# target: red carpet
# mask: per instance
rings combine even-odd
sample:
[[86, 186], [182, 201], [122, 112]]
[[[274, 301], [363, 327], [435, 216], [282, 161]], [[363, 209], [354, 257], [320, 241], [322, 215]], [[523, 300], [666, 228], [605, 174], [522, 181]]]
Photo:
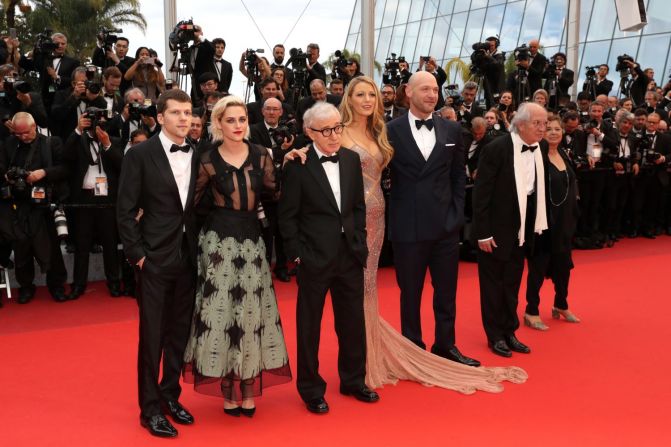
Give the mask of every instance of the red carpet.
[[[284, 445], [361, 446], [450, 446], [473, 445], [502, 446], [671, 446], [671, 435], [667, 427], [671, 400], [669, 373], [671, 365], [666, 344], [669, 340], [671, 237], [622, 242], [612, 249], [576, 253], [569, 303], [584, 322], [575, 325], [550, 319], [552, 291], [548, 285], [543, 291], [541, 315], [551, 328], [545, 334], [522, 327], [517, 335], [534, 350], [530, 355], [517, 354], [506, 360], [488, 352], [480, 319], [476, 265], [461, 264], [458, 300], [457, 335], [459, 349], [489, 365], [517, 365], [525, 368], [531, 378], [523, 385], [506, 384], [503, 394], [478, 393], [468, 396], [406, 382], [380, 390], [381, 402], [370, 406], [337, 394], [336, 345], [330, 308], [325, 315], [321, 354], [321, 372], [330, 385], [326, 396], [332, 408], [328, 416], [309, 415], [298, 397], [294, 383], [272, 388], [257, 401], [258, 411], [253, 420], [224, 416], [220, 399], [198, 395], [186, 386], [181, 400], [197, 419], [195, 426], [179, 427], [180, 434], [176, 441], [153, 439], [138, 423], [135, 367], [137, 335], [136, 306], [133, 300], [108, 298], [103, 283], [92, 284], [85, 296], [74, 302], [55, 304], [42, 288], [33, 302], [24, 306], [9, 302], [0, 311], [0, 446], [151, 446], [155, 445], [222, 446]], [[277, 292], [293, 369], [295, 364], [295, 286], [279, 283]], [[398, 328], [398, 292], [392, 269], [380, 271], [381, 313]], [[429, 280], [423, 307], [425, 342], [433, 342]]]

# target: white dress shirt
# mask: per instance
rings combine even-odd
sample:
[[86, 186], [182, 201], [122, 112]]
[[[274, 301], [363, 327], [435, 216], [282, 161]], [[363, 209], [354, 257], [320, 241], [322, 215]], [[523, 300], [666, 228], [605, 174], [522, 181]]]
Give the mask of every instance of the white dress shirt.
[[[528, 150], [521, 153], [525, 168], [525, 183], [527, 196], [533, 194], [535, 181], [536, 172], [534, 155], [532, 151]], [[511, 135], [514, 147], [514, 151], [518, 152], [522, 152], [522, 146], [526, 144], [515, 131]], [[536, 143], [530, 146], [540, 146]], [[537, 147], [536, 150], [541, 150]]]
[[[325, 172], [335, 198], [337, 206], [339, 211], [341, 211], [341, 196], [340, 181], [339, 162], [327, 162], [323, 163], [320, 163]], [[320, 161], [322, 157], [329, 157], [319, 150], [316, 143], [314, 143], [314, 147]]]
[[[436, 143], [435, 126], [431, 131], [425, 126], [423, 126], [419, 129], [417, 129], [415, 121], [420, 119], [408, 111], [408, 118], [412, 134], [415, 141], [425, 160], [427, 161]], [[431, 114], [428, 119], [434, 119]]]
[[82, 189], [89, 190], [94, 190], [98, 178], [107, 178], [102, 162], [99, 158], [102, 156], [103, 150], [109, 150], [109, 147], [105, 148], [99, 143], [91, 140], [89, 144], [89, 149], [91, 156], [91, 158], [95, 164], [89, 166], [82, 182]]
[[[193, 148], [187, 153], [182, 152], [182, 151], [170, 152], [170, 148], [174, 143], [161, 131], [159, 135], [160, 140], [169, 162], [175, 181], [177, 185], [183, 209], [186, 207], [186, 202], [188, 194], [189, 185], [191, 180], [191, 163], [193, 155]], [[183, 140], [180, 145], [186, 144], [186, 140]]]

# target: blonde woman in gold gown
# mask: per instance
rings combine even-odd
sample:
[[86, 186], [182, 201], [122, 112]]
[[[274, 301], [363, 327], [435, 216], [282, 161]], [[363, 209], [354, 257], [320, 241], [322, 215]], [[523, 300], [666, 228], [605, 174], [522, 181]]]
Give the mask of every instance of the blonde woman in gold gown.
[[411, 380], [427, 386], [437, 386], [469, 394], [479, 390], [494, 392], [502, 391], [503, 387], [500, 382], [506, 380], [516, 383], [523, 383], [528, 376], [522, 369], [515, 367], [471, 367], [442, 358], [422, 349], [407, 339], [380, 316], [378, 307], [377, 270], [379, 256], [385, 233], [384, 224], [385, 203], [380, 184], [381, 172], [393, 157], [393, 150], [387, 139], [383, 106], [380, 91], [372, 79], [362, 76], [353, 79], [348, 86], [340, 106], [340, 111], [345, 128], [342, 139], [342, 145], [355, 151], [360, 155], [364, 180], [364, 190], [366, 205], [367, 241], [369, 252], [364, 279], [365, 292], [364, 303], [367, 343], [366, 384], [372, 388], [379, 388], [387, 384], [394, 384], [399, 380]]

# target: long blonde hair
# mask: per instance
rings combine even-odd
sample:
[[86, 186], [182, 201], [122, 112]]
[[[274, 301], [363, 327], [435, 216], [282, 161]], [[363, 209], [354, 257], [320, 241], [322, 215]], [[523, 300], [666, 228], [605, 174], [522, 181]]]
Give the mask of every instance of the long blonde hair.
[[384, 108], [380, 90], [372, 79], [366, 76], [359, 76], [352, 79], [349, 83], [346, 89], [339, 107], [343, 125], [347, 126], [354, 121], [354, 114], [351, 104], [351, 96], [355, 88], [358, 84], [363, 83], [370, 85], [374, 89], [376, 97], [376, 104], [373, 110], [373, 114], [368, 117], [366, 128], [376, 141], [383, 156], [383, 166], [387, 165], [393, 156], [394, 151], [388, 140], [386, 127], [386, 123], [384, 117]]

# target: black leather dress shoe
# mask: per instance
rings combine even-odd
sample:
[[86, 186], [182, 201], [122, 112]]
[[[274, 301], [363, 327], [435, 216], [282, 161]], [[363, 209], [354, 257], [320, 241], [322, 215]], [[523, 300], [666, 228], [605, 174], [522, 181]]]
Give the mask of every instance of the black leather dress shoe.
[[512, 357], [512, 353], [510, 349], [504, 340], [498, 340], [493, 342], [491, 341], [487, 343], [492, 352], [500, 356], [505, 357]]
[[290, 282], [291, 280], [289, 275], [287, 271], [285, 270], [280, 270], [275, 272], [275, 275], [278, 280], [282, 282]]
[[506, 342], [508, 346], [512, 351], [520, 353], [529, 353], [531, 352], [530, 348], [518, 340], [514, 334], [506, 336]]
[[19, 294], [17, 300], [18, 304], [25, 304], [29, 302], [33, 299], [35, 292], [35, 287], [33, 286], [30, 286], [26, 287], [21, 287], [19, 290]]
[[359, 401], [367, 403], [374, 403], [380, 400], [378, 393], [370, 389], [364, 385], [359, 388], [349, 390], [341, 388], [340, 390], [341, 394], [355, 397]]
[[70, 294], [67, 296], [68, 300], [73, 300], [77, 299], [82, 295], [85, 293], [86, 287], [84, 286], [72, 284]]
[[642, 233], [642, 235], [643, 237], [649, 239], [656, 239], [656, 237], [652, 231], [648, 230], [647, 230]]
[[165, 403], [165, 408], [175, 422], [180, 424], [187, 425], [194, 423], [194, 419], [192, 415], [177, 401], [169, 401]]
[[68, 298], [65, 294], [65, 291], [63, 287], [55, 287], [53, 288], [49, 288], [49, 291], [53, 299], [57, 302], [64, 302], [68, 300]]
[[153, 436], [162, 437], [176, 437], [178, 433], [176, 429], [170, 423], [165, 416], [158, 414], [160, 415], [155, 415], [148, 418], [141, 416], [140, 419], [141, 425], [149, 431]]
[[113, 297], [119, 297], [122, 295], [121, 286], [119, 281], [111, 281], [107, 283], [107, 284], [110, 296]]
[[456, 346], [452, 346], [447, 352], [433, 348], [432, 348], [431, 352], [434, 354], [452, 361], [460, 363], [469, 366], [478, 367], [482, 364], [478, 360], [465, 356], [460, 352]]
[[329, 408], [328, 404], [323, 397], [321, 398], [313, 399], [306, 402], [306, 406], [309, 411], [316, 414], [325, 414], [329, 412]]

